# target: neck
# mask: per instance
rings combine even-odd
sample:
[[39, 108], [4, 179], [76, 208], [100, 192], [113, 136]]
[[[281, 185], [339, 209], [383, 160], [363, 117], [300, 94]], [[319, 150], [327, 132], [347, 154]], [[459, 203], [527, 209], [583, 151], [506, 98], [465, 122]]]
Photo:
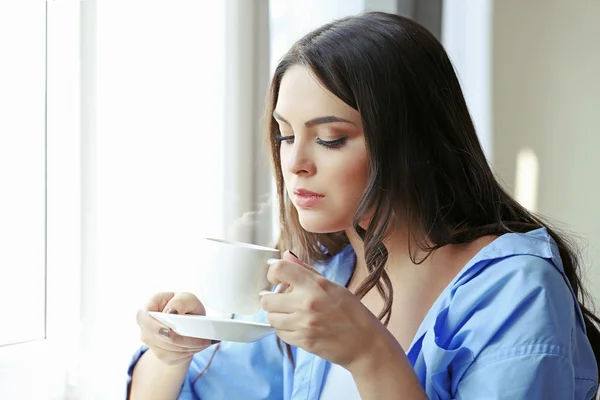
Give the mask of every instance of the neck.
[[[395, 233], [387, 238], [384, 243], [388, 252], [388, 259], [386, 265], [386, 270], [390, 273], [396, 274], [413, 269], [416, 265], [411, 260], [408, 243], [408, 236], [405, 234]], [[357, 259], [355, 275], [361, 278], [366, 276], [368, 273], [365, 257], [364, 243], [353, 229], [345, 231], [348, 237], [351, 245], [356, 255]], [[418, 251], [417, 258], [422, 257], [422, 254]], [[416, 249], [412, 248], [413, 252]]]

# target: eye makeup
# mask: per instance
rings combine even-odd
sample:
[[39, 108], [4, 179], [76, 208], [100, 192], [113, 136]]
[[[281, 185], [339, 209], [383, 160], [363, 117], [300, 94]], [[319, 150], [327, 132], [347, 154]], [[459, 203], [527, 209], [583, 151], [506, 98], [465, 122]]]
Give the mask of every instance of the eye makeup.
[[279, 142], [284, 142], [289, 143], [293, 142], [294, 138], [294, 135], [284, 136], [279, 133], [278, 132], [275, 136], [275, 139]]
[[[326, 148], [331, 149], [336, 149], [342, 147], [347, 141], [348, 137], [346, 136], [341, 138], [329, 141], [318, 138], [314, 139], [316, 143]], [[284, 136], [278, 133], [275, 137], [276, 140], [280, 142], [293, 143], [294, 139], [294, 135]]]
[[327, 141], [323, 140], [319, 138], [316, 139], [316, 143], [330, 149], [335, 149], [343, 146], [346, 142], [348, 138], [347, 136], [335, 140]]

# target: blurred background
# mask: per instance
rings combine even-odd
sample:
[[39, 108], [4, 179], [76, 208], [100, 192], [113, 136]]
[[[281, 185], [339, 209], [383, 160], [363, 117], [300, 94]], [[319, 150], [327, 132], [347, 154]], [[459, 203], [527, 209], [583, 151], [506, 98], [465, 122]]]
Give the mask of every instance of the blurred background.
[[266, 89], [276, 62], [298, 37], [329, 21], [366, 10], [381, 10], [409, 16], [427, 26], [445, 45], [455, 65], [483, 145], [491, 165], [508, 190], [525, 206], [547, 217], [572, 234], [581, 246], [588, 290], [600, 302], [600, 10], [599, 0], [302, 0], [145, 0], [4, 0], [0, 2], [0, 302], [0, 399], [124, 399], [127, 363], [139, 343], [134, 312], [156, 291], [195, 291], [198, 266], [202, 261], [198, 244], [204, 236], [224, 237], [235, 226], [238, 238], [261, 244], [272, 244], [278, 222], [272, 206], [274, 191], [262, 144], [261, 121]]

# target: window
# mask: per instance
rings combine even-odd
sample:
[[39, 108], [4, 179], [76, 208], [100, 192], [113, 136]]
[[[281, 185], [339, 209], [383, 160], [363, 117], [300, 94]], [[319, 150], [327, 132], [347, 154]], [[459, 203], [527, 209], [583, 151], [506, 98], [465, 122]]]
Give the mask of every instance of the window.
[[341, 18], [359, 13], [365, 9], [365, 0], [333, 0], [325, 1], [309, 0], [300, 2], [296, 2], [284, 0], [270, 0], [271, 58], [271, 68], [273, 72], [277, 62], [283, 55], [293, 44], [297, 40], [312, 30], [335, 19]]
[[65, 383], [65, 365], [71, 357], [67, 347], [61, 348], [62, 344], [77, 335], [76, 324], [69, 325], [68, 319], [78, 316], [78, 300], [74, 292], [79, 262], [79, 194], [78, 87], [77, 83], [79, 22], [77, 2], [60, 1], [49, 3], [37, 0], [0, 3], [0, 51], [3, 61], [0, 65], [0, 161], [0, 296], [4, 309], [0, 332], [0, 398], [9, 400], [26, 398], [63, 399]]
[[98, 2], [95, 17], [95, 38], [83, 37], [86, 49], [95, 42], [95, 51], [83, 67], [82, 84], [91, 86], [82, 102], [83, 113], [94, 113], [82, 126], [83, 170], [83, 250], [81, 307], [82, 311], [81, 367], [72, 371], [81, 398], [114, 399], [123, 397], [126, 367], [133, 352], [139, 344], [139, 331], [135, 321], [135, 311], [156, 291], [196, 291], [200, 244], [203, 236], [220, 236], [222, 232], [222, 191], [225, 149], [223, 133], [224, 109], [224, 3], [219, 1], [179, 0], [175, 2], [153, 2], [129, 0], [117, 2]]
[[[0, 295], [11, 293], [3, 302], [0, 344], [14, 343], [0, 347], [0, 399], [122, 398], [124, 389], [126, 366], [139, 340], [134, 313], [148, 295], [158, 290], [193, 290], [195, 267], [200, 260], [197, 246], [202, 237], [222, 235], [222, 175], [225, 151], [223, 134], [224, 30], [224, 3], [183, 0], [174, 3], [137, 1], [109, 2], [67, 0], [0, 2], [0, 110], [0, 133]], [[28, 242], [13, 244], [24, 236]], [[45, 75], [47, 66], [47, 103]]]
[[[2, 2], [0, 6], [0, 51], [3, 61], [0, 67], [0, 106], [2, 113], [0, 121], [0, 304], [4, 304], [3, 321], [19, 321], [10, 325], [10, 329], [0, 329], [0, 346], [43, 339], [45, 335], [45, 149], [45, 9], [43, 5], [33, 8], [26, 2]], [[25, 309], [29, 318], [21, 318]]]

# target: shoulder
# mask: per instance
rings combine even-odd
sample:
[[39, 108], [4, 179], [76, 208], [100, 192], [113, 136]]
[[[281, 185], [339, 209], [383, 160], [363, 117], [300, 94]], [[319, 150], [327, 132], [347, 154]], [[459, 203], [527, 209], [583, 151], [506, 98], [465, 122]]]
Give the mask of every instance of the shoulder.
[[[483, 398], [494, 397], [503, 390], [513, 389], [520, 394], [508, 398], [522, 398], [529, 388], [551, 387], [558, 393], [572, 393], [573, 384], [584, 391], [574, 380], [563, 381], [565, 388], [536, 382], [537, 376], [552, 376], [570, 370], [576, 379], [593, 377], [595, 369], [591, 348], [587, 339], [580, 310], [564, 271], [555, 243], [544, 230], [526, 234], [512, 234], [501, 237], [482, 251], [463, 269], [438, 300], [437, 308], [424, 336], [422, 346], [423, 362], [429, 367], [427, 372], [437, 389], [456, 394], [460, 384], [465, 398]], [[510, 382], [503, 378], [496, 383], [491, 377], [494, 373], [509, 378]], [[549, 398], [542, 396], [525, 396], [529, 398]]]
[[471, 268], [454, 283], [447, 302], [447, 322], [456, 331], [478, 332], [476, 336], [468, 338], [474, 343], [469, 343], [487, 351], [495, 346], [514, 347], [520, 344], [531, 343], [541, 343], [569, 347], [572, 330], [576, 328], [584, 329], [577, 302], [564, 272], [561, 261], [554, 243], [544, 230], [527, 234], [510, 234], [500, 238], [481, 252], [480, 260], [472, 263]]
[[432, 326], [427, 333], [435, 337], [436, 347], [461, 348], [465, 360], [473, 360], [492, 353], [498, 355], [500, 350], [513, 351], [517, 348], [527, 352], [531, 344], [545, 344], [556, 350], [569, 348], [573, 329], [584, 329], [578, 314], [578, 306], [562, 269], [562, 264], [551, 247], [552, 242], [530, 234], [509, 234], [499, 238], [482, 250], [458, 275], [439, 299]]
[[[496, 398], [500, 396], [511, 398], [591, 398], [597, 387], [597, 370], [591, 346], [586, 336], [580, 309], [560, 265], [556, 265], [553, 260], [534, 255], [522, 254], [496, 260], [459, 288], [448, 309], [447, 328], [456, 330], [447, 337], [453, 345], [464, 349], [469, 361], [459, 366], [453, 385], [455, 398]], [[452, 325], [456, 321], [462, 321], [456, 325]]]
[[569, 283], [561, 269], [551, 260], [536, 255], [526, 254], [519, 254], [496, 259], [485, 260], [484, 265], [475, 273], [466, 279], [462, 279], [453, 287], [450, 306], [456, 309], [464, 309], [468, 307], [471, 311], [492, 311], [496, 313], [501, 311], [510, 312], [533, 308], [537, 310], [536, 306], [551, 306], [559, 308], [562, 315], [573, 315], [575, 302]]
[[486, 348], [497, 345], [513, 347], [520, 343], [540, 342], [568, 346], [570, 341], [571, 332], [577, 325], [577, 305], [568, 282], [560, 270], [549, 260], [533, 255], [522, 254], [492, 261], [478, 273], [455, 288], [448, 306], [448, 315], [452, 320], [455, 329], [477, 332], [477, 338], [471, 338]]

